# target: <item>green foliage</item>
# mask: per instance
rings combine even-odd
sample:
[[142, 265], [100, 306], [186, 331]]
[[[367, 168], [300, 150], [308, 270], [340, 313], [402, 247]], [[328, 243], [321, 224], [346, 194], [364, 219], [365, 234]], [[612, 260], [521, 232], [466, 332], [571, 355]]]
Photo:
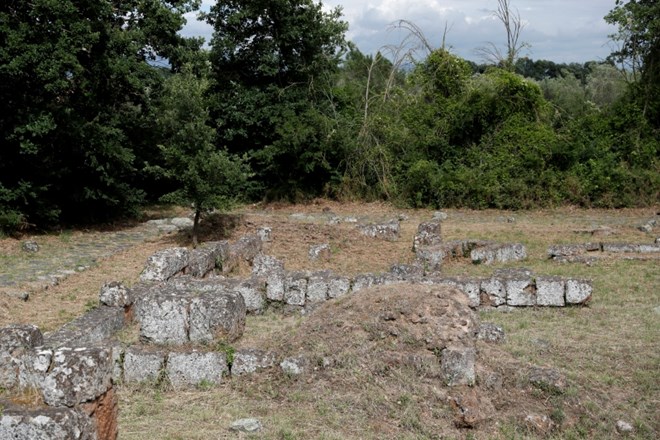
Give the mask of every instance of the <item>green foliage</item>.
[[224, 149], [216, 149], [214, 142], [216, 135], [215, 129], [209, 125], [210, 119], [207, 102], [208, 79], [197, 77], [193, 72], [192, 66], [186, 65], [179, 74], [169, 77], [165, 82], [157, 121], [164, 141], [160, 146], [164, 160], [164, 166], [151, 168], [163, 176], [176, 181], [179, 188], [161, 197], [163, 201], [182, 204], [192, 203], [196, 214], [192, 241], [197, 244], [197, 227], [200, 215], [204, 211], [212, 209], [228, 210], [245, 189], [250, 174], [245, 159], [228, 154]]
[[248, 153], [260, 183], [273, 193], [284, 196], [291, 196], [301, 192], [314, 193], [320, 191], [338, 165], [337, 153], [330, 139], [336, 122], [331, 117], [333, 111], [332, 102], [328, 97], [331, 76], [336, 70], [345, 45], [344, 35], [347, 25], [339, 20], [340, 10], [325, 12], [321, 5], [310, 0], [257, 0], [241, 1], [218, 1], [205, 16], [214, 29], [210, 58], [213, 68], [211, 96], [213, 100], [212, 114], [218, 129], [218, 145], [225, 145], [231, 153]]
[[141, 2], [111, 1], [36, 0], [31, 2], [8, 1], [0, 6], [0, 99], [3, 106], [0, 127], [3, 150], [0, 166], [0, 184], [3, 189], [0, 210], [4, 218], [4, 227], [15, 225], [19, 222], [43, 227], [58, 222], [76, 222], [105, 220], [134, 212], [144, 197], [137, 174], [143, 155], [154, 155], [150, 91], [156, 90], [162, 76], [146, 62], [173, 55], [182, 39], [176, 33], [184, 23], [183, 14], [198, 2], [191, 0], [150, 0]]

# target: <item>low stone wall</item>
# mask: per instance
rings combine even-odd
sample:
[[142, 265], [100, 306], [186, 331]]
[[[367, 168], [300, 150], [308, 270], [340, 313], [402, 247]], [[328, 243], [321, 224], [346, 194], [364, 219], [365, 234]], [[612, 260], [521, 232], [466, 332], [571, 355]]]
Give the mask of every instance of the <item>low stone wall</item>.
[[[0, 330], [0, 385], [17, 393], [35, 389], [43, 403], [41, 407], [20, 407], [9, 402], [0, 402], [4, 409], [0, 418], [0, 438], [113, 439], [117, 437], [117, 404], [112, 383], [164, 382], [177, 389], [219, 383], [231, 375], [238, 376], [276, 367], [288, 374], [299, 374], [309, 366], [305, 358], [282, 358], [277, 354], [253, 348], [235, 352], [224, 349], [243, 335], [246, 313], [261, 313], [266, 307], [277, 304], [285, 309], [305, 311], [325, 301], [358, 292], [369, 287], [396, 284], [446, 285], [456, 287], [466, 295], [470, 307], [556, 307], [585, 304], [592, 296], [592, 284], [587, 280], [537, 276], [527, 270], [498, 270], [488, 277], [444, 277], [428, 268], [429, 259], [421, 258], [413, 265], [394, 265], [387, 273], [367, 273], [349, 277], [329, 271], [287, 271], [281, 261], [262, 253], [263, 234], [243, 237], [234, 243], [224, 241], [209, 243], [195, 250], [176, 248], [161, 251], [150, 257], [142, 275], [142, 282], [130, 289], [118, 283], [109, 283], [102, 287], [99, 306], [54, 332], [43, 336], [35, 326], [11, 326]], [[473, 241], [436, 243], [441, 228], [431, 225], [414, 244], [418, 256], [439, 246], [450, 256], [481, 250], [479, 261], [489, 261], [487, 250], [494, 252], [493, 262], [504, 255], [498, 245]], [[470, 351], [455, 352], [448, 350], [442, 359], [442, 369], [448, 371], [447, 377], [460, 377], [456, 384], [471, 383], [470, 369], [474, 356]], [[140, 344], [127, 347], [113, 338], [134, 319], [139, 326]], [[252, 275], [247, 278], [224, 278], [241, 260], [252, 264]]]
[[656, 242], [648, 244], [644, 243], [612, 243], [594, 242], [574, 244], [558, 244], [549, 246], [547, 250], [548, 258], [560, 262], [588, 262], [593, 261], [607, 254], [627, 254], [660, 255], [660, 244], [656, 239]]

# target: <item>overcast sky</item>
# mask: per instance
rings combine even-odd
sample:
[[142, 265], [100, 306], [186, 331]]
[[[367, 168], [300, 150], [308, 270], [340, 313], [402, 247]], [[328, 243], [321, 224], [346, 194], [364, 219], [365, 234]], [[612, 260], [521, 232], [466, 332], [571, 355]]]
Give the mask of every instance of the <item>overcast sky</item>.
[[[491, 13], [497, 8], [497, 0], [326, 0], [322, 3], [328, 8], [342, 6], [345, 21], [349, 23], [347, 38], [355, 43], [363, 53], [374, 53], [386, 44], [397, 44], [404, 35], [388, 30], [389, 24], [401, 19], [412, 21], [422, 29], [427, 39], [436, 47], [441, 45], [443, 31], [446, 23], [449, 29], [446, 42], [454, 53], [464, 58], [480, 62], [480, 57], [474, 50], [490, 41], [502, 47], [507, 39], [503, 25]], [[608, 35], [614, 32], [614, 28], [606, 24], [603, 18], [615, 5], [615, 0], [511, 0], [512, 7], [518, 11], [525, 24], [520, 40], [532, 45], [525, 54], [531, 58], [551, 60], [557, 62], [581, 62], [604, 59], [612, 51], [608, 41]], [[182, 33], [187, 36], [204, 36], [209, 43], [212, 30], [206, 25], [196, 21], [194, 14], [188, 17], [189, 22]], [[205, 0], [203, 9], [207, 9], [215, 0]]]

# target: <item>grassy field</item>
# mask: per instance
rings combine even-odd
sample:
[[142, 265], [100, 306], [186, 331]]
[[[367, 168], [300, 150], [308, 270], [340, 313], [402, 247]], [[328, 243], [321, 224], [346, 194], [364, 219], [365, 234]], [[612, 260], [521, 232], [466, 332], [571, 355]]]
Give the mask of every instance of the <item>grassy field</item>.
[[[570, 386], [561, 394], [517, 387], [511, 397], [492, 395], [497, 418], [476, 429], [457, 429], [453, 426], [445, 387], [405, 368], [384, 376], [374, 376], [361, 366], [361, 355], [346, 356], [346, 362], [332, 374], [319, 370], [294, 379], [276, 371], [249, 378], [228, 378], [224, 383], [189, 391], [174, 391], [166, 387], [120, 386], [120, 439], [207, 439], [214, 438], [318, 439], [527, 438], [659, 438], [660, 426], [660, 259], [626, 259], [619, 255], [608, 255], [592, 264], [561, 264], [547, 260], [546, 249], [550, 244], [594, 241], [652, 243], [656, 237], [636, 229], [655, 215], [656, 210], [584, 210], [564, 208], [559, 210], [514, 212], [447, 210], [449, 217], [443, 224], [444, 239], [484, 239], [501, 242], [522, 242], [528, 247], [528, 261], [507, 267], [527, 267], [536, 273], [593, 279], [594, 295], [587, 307], [519, 309], [511, 312], [479, 311], [480, 320], [494, 322], [506, 330], [507, 342], [497, 347], [480, 347], [479, 357], [493, 369], [510, 365], [536, 365], [554, 368], [566, 376]], [[284, 260], [287, 270], [327, 268], [345, 274], [386, 271], [392, 263], [412, 261], [411, 242], [418, 223], [431, 219], [432, 211], [402, 210], [383, 204], [339, 204], [322, 200], [308, 205], [274, 205], [243, 208], [245, 224], [228, 233], [234, 239], [263, 225], [273, 228], [273, 242], [266, 245], [266, 252]], [[46, 291], [33, 291], [29, 303], [3, 298], [0, 302], [0, 323], [32, 322], [50, 331], [95, 301], [102, 282], [113, 280], [134, 283], [146, 259], [155, 250], [185, 243], [188, 237], [178, 235], [147, 243], [108, 259]], [[314, 322], [315, 316], [285, 315], [273, 309], [259, 316], [248, 316], [245, 336], [236, 346], [293, 348], [323, 322]], [[398, 242], [377, 241], [360, 236], [352, 223], [329, 226], [320, 218], [326, 212], [378, 221], [406, 214]], [[488, 275], [494, 268], [457, 261], [448, 263], [442, 270], [446, 275]], [[228, 427], [234, 419], [257, 416], [265, 428], [254, 436], [229, 432]], [[520, 417], [532, 410], [549, 416], [556, 428], [543, 434], [529, 428]], [[348, 335], [329, 335], [308, 348], [316, 354], [332, 353]], [[307, 256], [308, 245], [329, 242], [333, 253], [328, 262], [310, 262]], [[619, 419], [634, 425], [634, 433], [621, 435], [614, 427]], [[0, 243], [9, 256], [17, 244], [7, 238]], [[605, 225], [610, 235], [593, 236], [587, 232]], [[215, 239], [227, 234], [207, 229], [205, 239]], [[314, 215], [304, 221], [290, 218], [295, 212]]]

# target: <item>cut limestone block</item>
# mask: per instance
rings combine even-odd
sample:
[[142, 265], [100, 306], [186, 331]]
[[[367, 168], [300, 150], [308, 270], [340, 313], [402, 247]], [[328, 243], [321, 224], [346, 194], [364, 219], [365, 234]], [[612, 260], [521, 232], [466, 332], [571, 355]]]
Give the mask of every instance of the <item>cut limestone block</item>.
[[390, 241], [395, 241], [399, 238], [400, 224], [398, 220], [392, 220], [386, 223], [363, 225], [358, 226], [358, 228], [362, 234], [368, 237]]
[[441, 227], [441, 221], [439, 220], [429, 222], [421, 223], [418, 227], [417, 232], [413, 240], [413, 251], [415, 251], [419, 248], [425, 246], [432, 246], [442, 244]]
[[506, 287], [503, 279], [496, 277], [492, 277], [481, 281], [481, 306], [487, 306], [498, 307], [506, 303]]
[[542, 306], [554, 306], [561, 307], [565, 306], [565, 280], [558, 277], [536, 277], [536, 296], [537, 305]]
[[263, 279], [256, 277], [241, 281], [233, 289], [233, 291], [241, 295], [243, 298], [247, 312], [256, 313], [261, 313], [265, 307], [266, 282]]
[[284, 269], [284, 265], [282, 261], [272, 256], [260, 254], [253, 259], [252, 273], [254, 276], [262, 278], [268, 278], [269, 275], [274, 272], [282, 272]]
[[440, 271], [444, 260], [450, 254], [451, 250], [448, 250], [447, 245], [437, 245], [431, 246], [418, 247], [416, 250], [416, 254], [417, 260], [416, 264], [423, 268], [425, 273], [432, 273]]
[[365, 274], [360, 274], [356, 276], [353, 280], [352, 285], [352, 292], [357, 292], [364, 289], [371, 287], [375, 285], [377, 276], [375, 274], [367, 273], [363, 273]]
[[28, 350], [43, 343], [43, 337], [41, 332], [36, 326], [28, 324], [14, 324], [7, 327], [0, 329], [0, 387], [5, 388], [10, 388], [19, 384], [18, 377], [20, 365], [20, 360], [26, 350]]
[[474, 385], [476, 376], [475, 370], [476, 352], [474, 348], [470, 347], [457, 346], [455, 347], [448, 347], [441, 351], [441, 366], [446, 386], [453, 386], [466, 385], [470, 386]]
[[216, 260], [218, 252], [215, 246], [205, 246], [204, 245], [192, 250], [189, 255], [188, 272], [193, 277], [201, 278], [205, 276], [215, 268], [216, 264]]
[[481, 279], [462, 277], [451, 277], [449, 278], [445, 278], [433, 279], [433, 284], [447, 285], [455, 287], [464, 293], [469, 298], [469, 306], [474, 308], [480, 306], [481, 294]]
[[331, 275], [328, 284], [328, 298], [338, 298], [348, 294], [351, 290], [351, 280], [347, 277], [342, 276], [338, 275]]
[[329, 243], [324, 243], [322, 244], [310, 246], [308, 253], [308, 256], [311, 261], [319, 261], [317, 260], [325, 261], [329, 261], [331, 254], [331, 249]]
[[51, 365], [54, 350], [37, 347], [28, 351], [20, 357], [18, 377], [19, 387], [23, 389], [29, 388], [36, 389], [40, 389], [43, 381]]
[[180, 272], [187, 267], [189, 258], [189, 250], [185, 248], [179, 247], [160, 251], [152, 255], [148, 260], [144, 270], [140, 276], [140, 281], [165, 281]]
[[306, 296], [306, 303], [316, 303], [325, 301], [328, 299], [328, 295], [331, 272], [329, 271], [322, 271], [309, 274]]
[[135, 383], [150, 382], [154, 383], [158, 381], [165, 365], [166, 354], [161, 351], [149, 349], [145, 347], [133, 346], [126, 349], [124, 354], [123, 373], [125, 383]]
[[211, 249], [213, 256], [214, 256], [215, 266], [222, 274], [227, 274], [233, 271], [238, 266], [239, 262], [238, 257], [231, 252], [231, 246], [227, 240], [221, 240], [223, 241], [207, 242], [202, 246], [206, 249]]
[[242, 237], [230, 246], [230, 253], [234, 254], [240, 259], [251, 263], [257, 255], [261, 253], [263, 244], [262, 241], [258, 235], [248, 235]]
[[494, 276], [502, 277], [505, 286], [507, 298], [507, 305], [512, 306], [532, 306], [536, 305], [536, 288], [531, 271], [525, 270], [507, 269], [500, 271], [496, 271]]
[[284, 301], [285, 296], [286, 274], [283, 269], [279, 269], [273, 271], [268, 274], [266, 281], [266, 296], [268, 300], [275, 301]]
[[136, 302], [135, 316], [140, 325], [140, 337], [142, 341], [161, 344], [182, 344], [188, 342], [189, 299], [186, 293], [170, 287], [164, 287], [160, 290], [152, 289], [149, 294], [139, 298]]
[[217, 340], [232, 342], [238, 339], [242, 336], [245, 327], [246, 309], [244, 300], [240, 293], [227, 293], [205, 292], [193, 297], [190, 301], [189, 312], [189, 338], [190, 342], [209, 343]]
[[578, 304], [586, 304], [591, 298], [593, 289], [591, 281], [587, 280], [574, 279], [570, 279], [566, 281], [566, 303], [575, 305]]
[[2, 402], [3, 410], [0, 417], [0, 439], [32, 440], [107, 440], [99, 439], [93, 421], [88, 416], [78, 409], [60, 407], [56, 408], [49, 407], [29, 408], [20, 407]]
[[527, 254], [525, 246], [519, 243], [512, 244], [492, 244], [485, 246], [476, 248], [470, 251], [470, 258], [474, 264], [484, 264], [489, 265], [495, 263], [500, 263], [523, 260], [527, 258]]
[[124, 328], [126, 321], [126, 313], [123, 307], [117, 307], [99, 306], [89, 311], [80, 317], [66, 324], [58, 330], [49, 334], [44, 337], [43, 345], [51, 348], [68, 347], [78, 347], [88, 345], [93, 345], [110, 338], [117, 332]]
[[423, 268], [419, 265], [395, 264], [390, 268], [390, 273], [394, 275], [398, 279], [404, 281], [415, 281], [421, 278], [424, 274]]
[[243, 349], [234, 353], [233, 362], [231, 368], [231, 374], [237, 376], [253, 373], [265, 369], [273, 367], [276, 361], [275, 355], [273, 353], [255, 349]]
[[194, 351], [185, 353], [169, 353], [166, 370], [170, 383], [177, 388], [183, 388], [196, 386], [202, 384], [208, 385], [221, 383], [223, 376], [228, 373], [227, 361], [225, 353], [215, 352], [201, 352]]
[[285, 286], [284, 297], [284, 301], [286, 304], [298, 306], [304, 306], [307, 290], [308, 281], [306, 272], [294, 272], [288, 274], [285, 279], [284, 286]]
[[40, 385], [40, 390], [45, 403], [52, 406], [66, 406], [71, 407], [86, 402], [93, 401], [108, 391], [112, 385], [113, 364], [112, 357], [112, 350], [107, 348], [92, 347], [88, 348], [64, 348], [54, 351], [50, 368]]
[[280, 363], [280, 367], [284, 373], [290, 376], [296, 376], [304, 373], [307, 368], [308, 364], [307, 359], [303, 356], [298, 356], [296, 357], [290, 357], [286, 358]]
[[100, 290], [99, 299], [101, 304], [111, 307], [126, 307], [131, 305], [134, 300], [131, 290], [119, 282], [113, 281], [104, 284]]

